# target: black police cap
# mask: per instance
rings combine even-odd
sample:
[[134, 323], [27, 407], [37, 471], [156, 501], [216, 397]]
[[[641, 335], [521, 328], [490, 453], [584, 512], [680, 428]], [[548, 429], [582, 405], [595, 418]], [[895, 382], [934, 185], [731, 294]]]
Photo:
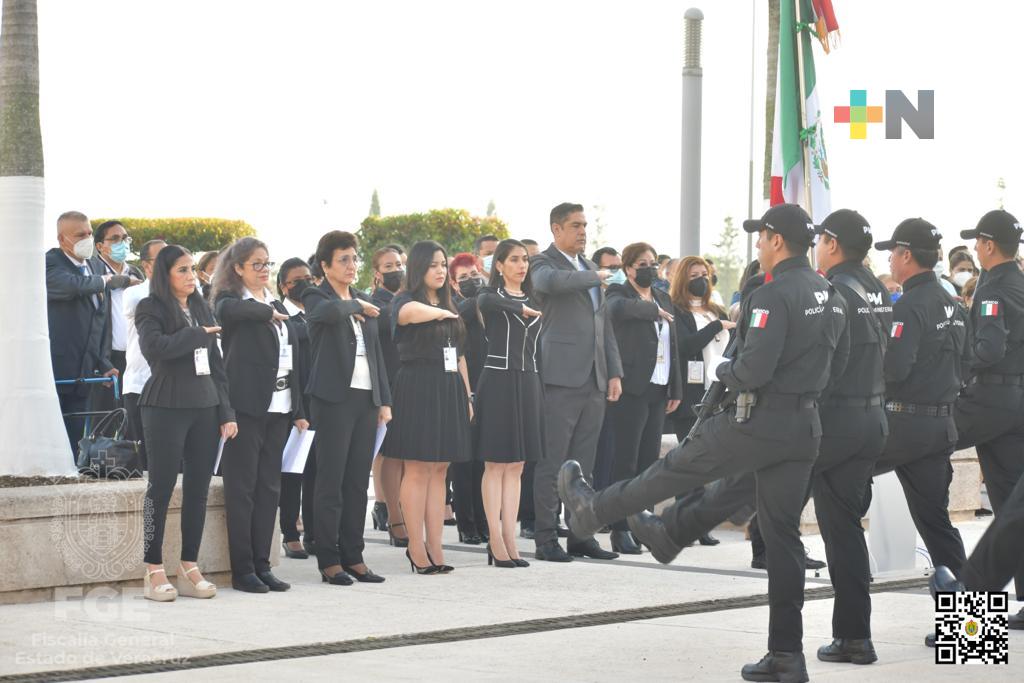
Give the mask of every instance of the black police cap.
[[779, 234], [787, 241], [801, 245], [808, 246], [814, 241], [815, 227], [811, 219], [803, 208], [796, 204], [778, 204], [768, 209], [760, 219], [751, 219], [743, 221], [743, 227], [746, 232], [752, 233], [767, 229]]
[[881, 251], [889, 251], [899, 246], [911, 249], [932, 250], [938, 249], [941, 241], [941, 235], [936, 227], [922, 218], [911, 218], [903, 221], [896, 228], [890, 240], [875, 243], [875, 249]]
[[840, 245], [863, 249], [869, 249], [872, 243], [872, 236], [870, 224], [858, 212], [848, 209], [839, 209], [830, 214], [816, 229], [817, 234], [827, 234], [838, 241]]
[[1024, 230], [1016, 218], [1012, 214], [1000, 209], [987, 212], [980, 220], [975, 229], [962, 231], [959, 236], [964, 239], [975, 239], [980, 237], [992, 240], [998, 243], [1016, 243], [1020, 241]]

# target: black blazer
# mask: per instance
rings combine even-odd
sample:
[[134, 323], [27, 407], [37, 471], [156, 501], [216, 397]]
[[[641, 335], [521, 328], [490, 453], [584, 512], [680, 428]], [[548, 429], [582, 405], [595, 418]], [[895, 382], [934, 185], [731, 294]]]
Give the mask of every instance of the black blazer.
[[[287, 315], [287, 311], [279, 301], [271, 301], [272, 307], [255, 300], [243, 300], [240, 295], [230, 291], [220, 291], [216, 299], [216, 316], [222, 327], [222, 343], [227, 376], [232, 405], [239, 412], [258, 417], [265, 415], [273, 397], [278, 372], [279, 354], [279, 337], [272, 321], [273, 310]], [[290, 387], [293, 419], [306, 418], [302, 398], [302, 361], [299, 345], [299, 332], [296, 324], [291, 319], [282, 322], [287, 326], [292, 347], [293, 364]]]
[[[695, 318], [692, 312], [675, 307], [674, 311], [676, 331], [681, 365], [690, 361], [703, 361], [703, 348], [710, 343], [713, 337], [722, 331], [723, 327], [720, 321], [713, 321], [698, 331]], [[688, 417], [693, 415], [690, 407], [699, 403], [705, 392], [704, 382], [692, 384], [688, 383], [684, 384], [683, 397], [679, 411], [684, 411]], [[720, 316], [720, 320], [727, 320], [726, 316]]]
[[[208, 306], [201, 298], [193, 297], [189, 298], [189, 310], [197, 326], [190, 326], [182, 314], [151, 296], [141, 299], [136, 309], [135, 322], [139, 337], [140, 350], [151, 368], [152, 375], [144, 387], [139, 400], [139, 406], [171, 408], [206, 408], [216, 406], [221, 424], [236, 420], [230, 401], [224, 364], [214, 335], [207, 334], [201, 327], [216, 325]], [[195, 372], [194, 350], [207, 347], [211, 374], [198, 377]]]
[[[624, 393], [641, 396], [647, 391], [657, 360], [658, 334], [654, 325], [659, 319], [658, 308], [671, 312], [672, 306], [668, 294], [652, 287], [651, 291], [656, 303], [642, 299], [630, 283], [609, 285], [605, 293], [609, 315], [611, 319], [623, 366], [622, 388]], [[682, 385], [675, 327], [666, 322], [669, 326], [670, 345], [668, 351], [670, 358], [669, 380], [667, 388], [668, 399], [674, 400], [682, 398]]]
[[[372, 303], [368, 296], [354, 288], [349, 288], [353, 299], [344, 300], [339, 297], [326, 278], [318, 287], [309, 286], [301, 294], [309, 327], [313, 362], [306, 392], [312, 396], [333, 403], [344, 403], [352, 394], [351, 383], [356, 357], [356, 337], [351, 324], [352, 316], [362, 311], [362, 306], [356, 299]], [[359, 323], [362, 330], [370, 373], [373, 401], [376, 406], [391, 405], [390, 387], [379, 332], [379, 318], [365, 317], [365, 321]]]
[[371, 294], [371, 302], [381, 310], [378, 320], [387, 322], [378, 324], [378, 333], [384, 356], [384, 361], [390, 383], [395, 380], [400, 364], [398, 349], [393, 339], [391, 327], [391, 303], [396, 294], [380, 286]]

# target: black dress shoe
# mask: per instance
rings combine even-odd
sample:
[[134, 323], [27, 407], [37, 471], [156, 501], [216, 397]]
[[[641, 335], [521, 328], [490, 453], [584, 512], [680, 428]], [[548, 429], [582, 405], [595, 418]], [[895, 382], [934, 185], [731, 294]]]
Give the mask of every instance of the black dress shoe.
[[720, 544], [720, 540], [711, 536], [708, 532], [699, 537], [698, 541], [701, 546], [715, 546]]
[[936, 633], [931, 633], [926, 635], [925, 640], [925, 646], [931, 648], [936, 648]]
[[470, 545], [479, 545], [483, 542], [480, 536], [470, 533], [465, 533], [465, 534], [461, 531], [458, 532], [459, 542]]
[[1016, 614], [1009, 616], [1007, 620], [1007, 626], [1009, 629], [1020, 630], [1024, 630], [1024, 608], [1020, 608], [1022, 609]]
[[766, 560], [765, 556], [763, 555], [753, 555], [751, 562], [751, 568], [758, 569], [767, 569]]
[[873, 663], [878, 659], [870, 639], [851, 639], [835, 638], [831, 644], [820, 647], [817, 652], [818, 659], [825, 662], [842, 663], [851, 663], [860, 665]]
[[649, 548], [653, 556], [659, 563], [666, 564], [671, 563], [682, 550], [682, 547], [675, 543], [669, 535], [661, 518], [646, 511], [628, 517], [627, 522], [631, 531], [638, 541]]
[[343, 565], [343, 573], [346, 573], [359, 582], [374, 583], [383, 583], [385, 578], [376, 574], [368, 568], [365, 573], [360, 573], [354, 570], [353, 568]]
[[623, 554], [636, 555], [642, 554], [642, 548], [637, 545], [629, 531], [612, 530], [610, 537], [610, 542], [613, 551]]
[[344, 570], [336, 572], [333, 576], [326, 574], [325, 570], [321, 569], [320, 574], [322, 578], [322, 582], [328, 583], [332, 585], [349, 586], [353, 584], [352, 577]]
[[287, 542], [283, 542], [282, 544], [286, 557], [292, 559], [308, 559], [309, 555], [305, 550], [293, 550], [289, 548]]
[[605, 525], [596, 533], [605, 534], [611, 533], [612, 529], [609, 525]]
[[933, 574], [929, 579], [929, 587], [931, 595], [934, 599], [939, 592], [960, 592], [965, 590], [964, 586], [946, 566], [936, 566]]
[[520, 522], [520, 537], [531, 540], [535, 539], [535, 533], [534, 522], [531, 520], [524, 520]]
[[805, 547], [805, 569], [816, 570], [824, 569], [827, 565], [826, 562], [812, 558], [808, 554]]
[[371, 517], [374, 530], [386, 531], [388, 527], [388, 512], [386, 504], [380, 501], [374, 503], [371, 513]]
[[568, 528], [560, 523], [556, 523], [556, 533], [559, 538], [567, 538], [570, 532]]
[[536, 547], [535, 556], [537, 560], [555, 562], [571, 562], [574, 558], [564, 551], [557, 541], [552, 541]]
[[568, 460], [561, 466], [558, 476], [558, 490], [561, 499], [566, 508], [566, 516], [569, 528], [578, 538], [587, 538], [592, 536], [604, 525], [598, 520], [593, 507], [593, 500], [595, 493], [584, 477], [580, 464], [574, 460]]
[[590, 540], [575, 544], [567, 544], [568, 553], [573, 556], [580, 557], [588, 557], [592, 559], [603, 560], [612, 560], [619, 557], [619, 553], [603, 550], [594, 538]]
[[278, 592], [285, 592], [291, 588], [290, 584], [279, 579], [269, 570], [262, 572], [257, 572], [256, 575], [260, 581], [264, 583], [271, 591]]
[[803, 652], [791, 652], [769, 651], [757, 664], [748, 664], [742, 667], [741, 672], [742, 678], [747, 681], [776, 681], [784, 683], [806, 683], [809, 679]]
[[254, 573], [237, 576], [232, 576], [232, 587], [236, 590], [251, 593], [268, 593], [271, 589]]

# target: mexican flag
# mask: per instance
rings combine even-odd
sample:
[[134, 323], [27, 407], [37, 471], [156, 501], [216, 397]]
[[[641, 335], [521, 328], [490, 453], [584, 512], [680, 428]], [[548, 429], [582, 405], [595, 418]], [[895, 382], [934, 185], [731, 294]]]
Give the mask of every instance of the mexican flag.
[[[823, 136], [823, 124], [816, 85], [816, 76], [810, 30], [798, 30], [794, 0], [782, 0], [780, 4], [780, 34], [773, 137], [770, 204], [795, 203], [807, 207], [805, 195], [803, 159], [803, 145], [805, 139], [809, 147], [812, 221], [819, 224], [831, 211], [828, 168]], [[800, 86], [798, 80], [797, 40], [802, 41], [807, 129], [802, 128], [800, 112]], [[800, 21], [812, 28], [817, 20], [811, 0], [799, 0]]]

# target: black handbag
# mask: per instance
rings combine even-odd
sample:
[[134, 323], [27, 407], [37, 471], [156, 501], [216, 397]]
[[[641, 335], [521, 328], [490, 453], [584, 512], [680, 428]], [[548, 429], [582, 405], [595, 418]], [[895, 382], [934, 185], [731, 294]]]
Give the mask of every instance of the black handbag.
[[[80, 474], [94, 478], [119, 480], [142, 477], [143, 465], [140, 453], [140, 442], [122, 439], [127, 416], [126, 409], [120, 408], [111, 411], [98, 421], [91, 433], [80, 440], [77, 466]], [[113, 436], [104, 435], [109, 428], [113, 428]]]

